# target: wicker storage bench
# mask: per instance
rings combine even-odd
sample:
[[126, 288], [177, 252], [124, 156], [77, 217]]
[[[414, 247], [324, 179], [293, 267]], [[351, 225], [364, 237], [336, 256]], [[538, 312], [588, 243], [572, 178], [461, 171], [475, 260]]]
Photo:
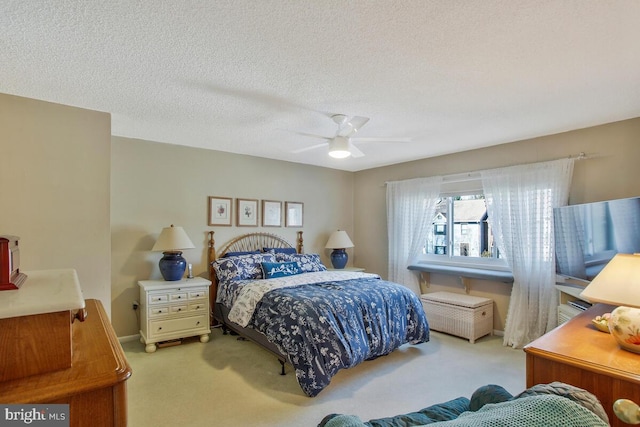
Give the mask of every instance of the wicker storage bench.
[[486, 298], [448, 292], [436, 292], [421, 295], [422, 303], [431, 329], [468, 339], [472, 344], [479, 338], [493, 333], [493, 300]]

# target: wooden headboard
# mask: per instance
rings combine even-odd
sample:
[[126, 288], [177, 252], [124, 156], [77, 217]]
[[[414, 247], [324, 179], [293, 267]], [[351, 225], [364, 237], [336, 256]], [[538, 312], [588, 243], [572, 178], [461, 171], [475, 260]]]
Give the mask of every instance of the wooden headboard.
[[214, 305], [217, 295], [217, 277], [212, 265], [215, 260], [222, 257], [229, 252], [260, 251], [264, 248], [291, 248], [295, 247], [297, 253], [303, 253], [304, 248], [303, 243], [302, 231], [298, 231], [296, 245], [294, 246], [287, 240], [277, 235], [263, 232], [248, 233], [237, 237], [228, 242], [217, 251], [215, 247], [214, 231], [209, 231], [208, 246], [208, 266], [209, 278], [212, 283], [210, 291], [211, 309], [214, 310]]

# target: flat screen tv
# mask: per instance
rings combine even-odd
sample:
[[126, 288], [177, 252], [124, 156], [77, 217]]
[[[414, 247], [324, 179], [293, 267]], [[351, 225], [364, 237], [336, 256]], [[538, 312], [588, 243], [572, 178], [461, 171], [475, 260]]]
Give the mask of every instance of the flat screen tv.
[[630, 198], [566, 206], [554, 209], [554, 222], [556, 265], [556, 272], [561, 275], [590, 281], [595, 277], [616, 253], [640, 253], [640, 197]]

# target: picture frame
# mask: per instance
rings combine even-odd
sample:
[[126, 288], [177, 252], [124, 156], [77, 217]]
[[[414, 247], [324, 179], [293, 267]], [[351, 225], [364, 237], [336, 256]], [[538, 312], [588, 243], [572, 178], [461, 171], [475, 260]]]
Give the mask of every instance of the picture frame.
[[285, 204], [285, 227], [303, 227], [303, 203], [299, 202], [291, 202], [287, 201]]
[[258, 200], [254, 199], [242, 199], [238, 198], [236, 201], [236, 226], [258, 226]]
[[208, 226], [232, 226], [232, 199], [227, 197], [208, 196]]
[[282, 227], [282, 202], [278, 201], [266, 200], [262, 200], [262, 227]]

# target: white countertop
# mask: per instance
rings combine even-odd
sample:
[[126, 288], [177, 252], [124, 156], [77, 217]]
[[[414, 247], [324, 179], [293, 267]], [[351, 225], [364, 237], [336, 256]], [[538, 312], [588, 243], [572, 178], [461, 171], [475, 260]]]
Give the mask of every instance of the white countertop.
[[44, 270], [24, 272], [28, 277], [19, 289], [0, 291], [0, 319], [62, 311], [77, 310], [85, 308], [85, 304], [76, 271], [72, 269], [61, 269], [57, 270]]

